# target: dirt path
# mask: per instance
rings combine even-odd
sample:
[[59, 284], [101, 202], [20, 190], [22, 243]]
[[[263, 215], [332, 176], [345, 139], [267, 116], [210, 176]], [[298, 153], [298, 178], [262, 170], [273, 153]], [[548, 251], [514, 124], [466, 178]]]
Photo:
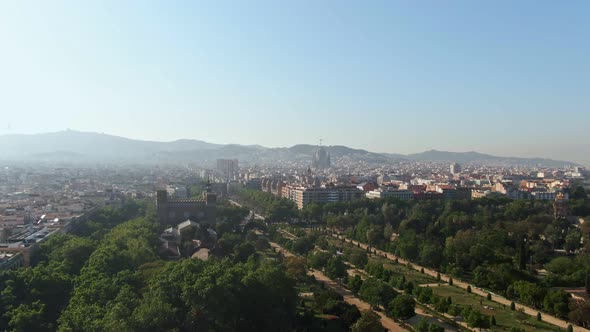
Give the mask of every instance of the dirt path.
[[[413, 325], [423, 319], [429, 320], [429, 323], [435, 323], [442, 326], [449, 331], [459, 331], [459, 328], [454, 327], [449, 325], [448, 322], [441, 320], [425, 310], [418, 306], [419, 305], [426, 307], [438, 313], [431, 305], [428, 305], [418, 302], [416, 298], [415, 300], [418, 305], [415, 308], [416, 316], [413, 317], [405, 321], [407, 324]], [[359, 275], [364, 282], [368, 273], [364, 270], [359, 268], [348, 262], [347, 264], [351, 267], [347, 271], [348, 275], [351, 276]], [[452, 321], [460, 325], [464, 328], [470, 331], [476, 331], [468, 326], [465, 322], [457, 321], [451, 315], [444, 313], [439, 313], [450, 321]], [[395, 291], [401, 294], [406, 292], [404, 290], [392, 287]], [[438, 284], [431, 284], [438, 287]], [[425, 287], [427, 285], [419, 285]]]
[[[393, 261], [397, 259], [399, 264], [411, 264], [412, 268], [419, 272], [423, 268], [425, 274], [436, 277], [439, 272], [433, 270], [410, 262], [394, 255], [372, 247], [371, 252], [376, 251], [378, 255]], [[544, 321], [562, 328], [566, 329], [569, 324], [573, 326], [575, 332], [590, 332], [589, 330], [545, 313], [541, 313], [543, 321]], [[466, 290], [469, 285], [472, 289], [472, 293], [483, 297], [487, 297], [488, 291], [483, 290], [475, 286], [453, 278], [453, 285]], [[533, 317], [536, 317], [539, 311], [535, 309], [515, 302], [517, 310], [521, 308], [523, 309], [525, 313]], [[331, 235], [339, 239], [343, 239], [347, 242], [365, 249], [368, 247], [366, 244], [346, 238], [340, 235], [333, 234]], [[492, 293], [492, 301], [509, 306], [512, 301], [501, 296]], [[441, 273], [441, 281], [448, 283], [449, 276]]]
[[[367, 310], [372, 310], [370, 306], [369, 304], [359, 299], [350, 291], [329, 278], [320, 271], [315, 270], [313, 271], [307, 271], [308, 275], [313, 275], [317, 281], [319, 281], [323, 283], [334, 290], [342, 296], [346, 302], [357, 307], [360, 311]], [[376, 313], [380, 316], [382, 325], [389, 331], [397, 332], [406, 331], [411, 331], [403, 327], [381, 312], [373, 310]], [[286, 257], [294, 257], [296, 256], [276, 243], [270, 241], [270, 245], [275, 248]]]

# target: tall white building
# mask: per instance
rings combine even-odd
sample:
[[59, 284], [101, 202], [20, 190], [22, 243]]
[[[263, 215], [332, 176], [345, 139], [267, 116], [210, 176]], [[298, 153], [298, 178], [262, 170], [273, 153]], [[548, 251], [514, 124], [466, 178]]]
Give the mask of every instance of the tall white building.
[[221, 177], [226, 181], [232, 180], [237, 178], [239, 172], [238, 161], [237, 159], [217, 159], [217, 170]]

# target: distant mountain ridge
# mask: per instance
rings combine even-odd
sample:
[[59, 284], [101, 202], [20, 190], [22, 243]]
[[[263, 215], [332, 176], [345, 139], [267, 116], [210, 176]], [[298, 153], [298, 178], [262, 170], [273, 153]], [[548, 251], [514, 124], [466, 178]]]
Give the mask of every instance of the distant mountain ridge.
[[[161, 142], [137, 140], [105, 134], [68, 130], [59, 132], [30, 135], [18, 134], [0, 135], [0, 159], [9, 160], [53, 160], [77, 162], [139, 162], [152, 163], [189, 161], [194, 162], [211, 162], [219, 158], [236, 158], [242, 161], [254, 163], [261, 163], [277, 161], [308, 161], [316, 149], [316, 145], [300, 144], [285, 148], [267, 148], [259, 145], [215, 144], [199, 140], [183, 139], [170, 142]], [[355, 149], [344, 146], [324, 146], [333, 159], [356, 161], [362, 160], [369, 163], [381, 163], [407, 161], [453, 162], [468, 164], [472, 163], [502, 165], [537, 165], [551, 167], [561, 167], [565, 165], [577, 165], [572, 162], [538, 158], [499, 157], [475, 152], [452, 152], [432, 150], [408, 155], [370, 152], [362, 149]]]
[[406, 156], [411, 160], [422, 161], [445, 162], [453, 162], [469, 164], [469, 163], [492, 164], [509, 166], [510, 165], [519, 165], [528, 166], [541, 165], [551, 167], [562, 167], [565, 165], [576, 165], [578, 164], [568, 161], [563, 161], [541, 158], [502, 157], [484, 154], [475, 151], [463, 152], [453, 152], [433, 150], [429, 150], [421, 153], [410, 154]]

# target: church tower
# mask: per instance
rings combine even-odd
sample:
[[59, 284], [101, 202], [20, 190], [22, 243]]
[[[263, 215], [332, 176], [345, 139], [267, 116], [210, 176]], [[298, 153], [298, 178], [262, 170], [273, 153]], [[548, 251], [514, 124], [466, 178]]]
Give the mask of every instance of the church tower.
[[320, 170], [327, 169], [331, 167], [331, 160], [330, 155], [322, 145], [322, 140], [320, 140], [320, 143], [313, 156], [312, 163], [312, 167], [316, 170]]
[[557, 195], [553, 204], [554, 210], [554, 215], [555, 219], [565, 219], [570, 213], [569, 208], [566, 197], [565, 197], [563, 193], [559, 192]]

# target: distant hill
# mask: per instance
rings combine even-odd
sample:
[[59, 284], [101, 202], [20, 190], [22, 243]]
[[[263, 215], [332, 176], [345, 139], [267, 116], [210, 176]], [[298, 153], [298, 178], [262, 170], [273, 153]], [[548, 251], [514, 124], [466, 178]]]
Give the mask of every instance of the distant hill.
[[[197, 140], [182, 139], [170, 142], [161, 142], [137, 140], [105, 134], [68, 130], [59, 132], [31, 135], [0, 135], [0, 159], [9, 160], [40, 160], [72, 162], [123, 162], [136, 163], [213, 162], [219, 158], [236, 158], [242, 161], [261, 164], [279, 161], [299, 161], [308, 162], [318, 146], [301, 144], [286, 148], [267, 148], [259, 145], [215, 144]], [[402, 160], [469, 163], [501, 165], [538, 165], [556, 167], [575, 164], [571, 162], [537, 158], [498, 157], [476, 152], [450, 152], [433, 150], [409, 155], [378, 153], [336, 145], [323, 147], [330, 153], [333, 161], [339, 160], [362, 161], [369, 163], [380, 163], [397, 162]]]
[[493, 156], [472, 151], [466, 152], [453, 152], [433, 150], [429, 150], [421, 153], [411, 154], [405, 156], [409, 159], [419, 161], [448, 162], [456, 162], [466, 164], [474, 164], [472, 163], [506, 166], [514, 165], [531, 166], [562, 167], [565, 165], [575, 165], [575, 163], [567, 161], [563, 161], [541, 158], [526, 158]]
[[60, 160], [65, 156], [79, 159], [98, 160], [102, 159], [113, 160], [119, 159], [127, 161], [136, 160], [165, 151], [174, 152], [193, 150], [208, 150], [217, 149], [224, 146], [195, 140], [179, 140], [171, 142], [159, 142], [135, 140], [117, 136], [95, 133], [68, 130], [59, 132], [33, 135], [24, 135], [20, 134], [0, 136], [0, 151], [4, 159], [20, 159], [53, 158], [52, 153]]

